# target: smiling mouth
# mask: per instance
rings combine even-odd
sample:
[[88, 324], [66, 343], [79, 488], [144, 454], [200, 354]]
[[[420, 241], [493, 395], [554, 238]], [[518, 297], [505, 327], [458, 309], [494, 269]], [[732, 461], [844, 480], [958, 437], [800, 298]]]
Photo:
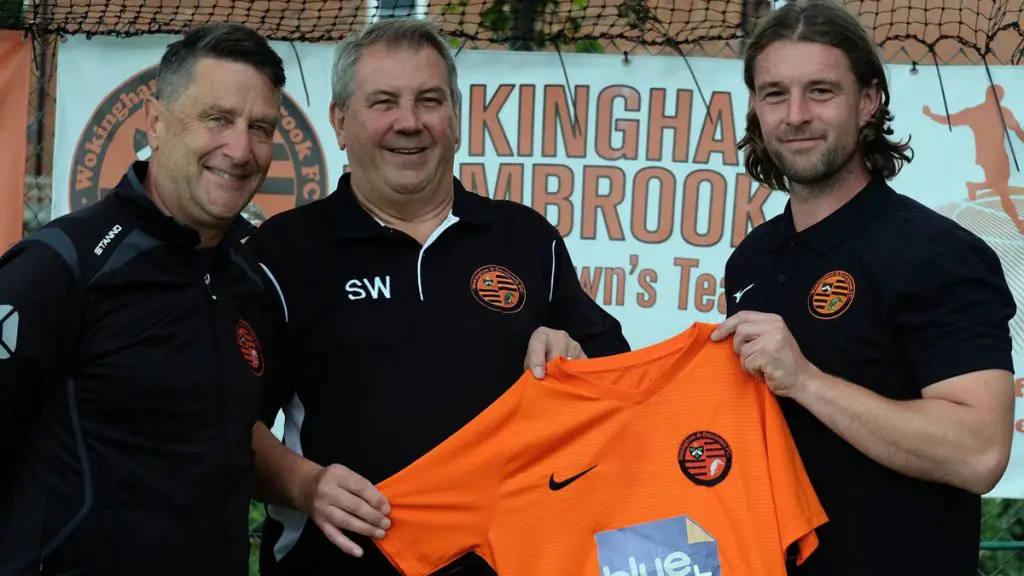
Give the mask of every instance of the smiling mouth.
[[415, 147], [413, 148], [387, 148], [390, 152], [401, 155], [411, 156], [419, 154], [425, 151], [427, 149], [424, 147]]
[[814, 138], [803, 139], [787, 140], [783, 141], [783, 146], [799, 149], [807, 148], [815, 146], [822, 139]]
[[236, 182], [245, 180], [248, 178], [248, 174], [242, 173], [232, 173], [222, 170], [210, 167], [207, 167], [206, 170], [216, 177], [224, 180]]

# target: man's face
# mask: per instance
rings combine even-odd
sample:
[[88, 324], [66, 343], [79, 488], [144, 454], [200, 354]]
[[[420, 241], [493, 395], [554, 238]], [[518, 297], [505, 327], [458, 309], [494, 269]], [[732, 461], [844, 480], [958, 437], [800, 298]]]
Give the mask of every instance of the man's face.
[[848, 164], [857, 152], [860, 128], [869, 121], [877, 106], [879, 91], [874, 87], [864, 90], [860, 89], [844, 52], [833, 47], [817, 43], [781, 41], [770, 45], [756, 60], [754, 70], [755, 89], [751, 99], [762, 130], [768, 154], [789, 180], [797, 184], [812, 185], [826, 180]]
[[230, 223], [250, 201], [264, 180], [273, 158], [273, 139], [279, 116], [280, 101], [278, 93], [264, 74], [248, 65], [216, 59], [202, 59], [196, 62], [189, 87], [174, 102], [147, 107], [150, 144], [154, 151], [154, 165], [160, 172], [160, 180], [170, 190], [161, 190], [187, 217], [200, 225], [217, 228]]
[[365, 50], [356, 66], [353, 95], [343, 110], [332, 103], [331, 116], [340, 147], [346, 149], [354, 179], [367, 184], [366, 194], [382, 193], [407, 196], [438, 191], [451, 179], [457, 142], [457, 116], [448, 87], [449, 80], [444, 60], [429, 46], [418, 50], [392, 48], [378, 44]]

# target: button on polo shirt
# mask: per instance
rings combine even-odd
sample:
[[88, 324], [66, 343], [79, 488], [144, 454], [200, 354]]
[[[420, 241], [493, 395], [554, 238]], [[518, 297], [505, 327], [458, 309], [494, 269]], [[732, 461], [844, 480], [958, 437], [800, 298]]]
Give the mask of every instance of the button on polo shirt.
[[[789, 204], [782, 214], [755, 228], [730, 258], [725, 269], [729, 316], [745, 309], [781, 315], [808, 360], [823, 371], [894, 399], [917, 399], [928, 385], [963, 373], [994, 368], [1013, 371], [1009, 322], [1016, 310], [997, 255], [988, 245], [953, 221], [896, 192], [877, 176], [852, 200], [820, 222], [800, 232], [795, 231]], [[965, 491], [904, 476], [870, 460], [798, 404], [783, 397], [780, 402], [812, 482], [832, 522], [820, 529], [821, 547], [797, 574], [845, 575], [968, 574], [976, 572], [980, 518], [980, 498]]]
[[[453, 210], [423, 245], [403, 232], [384, 226], [358, 204], [347, 173], [334, 193], [324, 199], [278, 215], [264, 223], [248, 243], [276, 282], [288, 317], [282, 331], [286, 378], [283, 387], [270, 391], [265, 420], [271, 425], [280, 407], [286, 415], [285, 442], [319, 464], [341, 463], [374, 483], [391, 476], [445, 440], [489, 406], [522, 375], [528, 339], [539, 326], [566, 330], [592, 358], [629, 350], [618, 323], [583, 292], [560, 234], [540, 213], [518, 203], [492, 200], [467, 191], [456, 180]], [[302, 520], [273, 520], [289, 514], [270, 507], [269, 540], [286, 574], [323, 563], [337, 573], [351, 561], [309, 524], [296, 542], [288, 531]], [[368, 556], [351, 565], [354, 574], [393, 574], [382, 555], [379, 559], [389, 569], [376, 573], [374, 552], [364, 546]]]

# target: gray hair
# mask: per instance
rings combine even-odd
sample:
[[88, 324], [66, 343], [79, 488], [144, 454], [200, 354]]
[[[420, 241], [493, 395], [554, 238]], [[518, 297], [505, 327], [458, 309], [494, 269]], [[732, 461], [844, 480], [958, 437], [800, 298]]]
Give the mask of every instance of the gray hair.
[[355, 68], [364, 51], [371, 46], [382, 44], [388, 47], [419, 49], [427, 47], [434, 49], [443, 59], [447, 70], [450, 96], [454, 109], [459, 110], [461, 99], [455, 62], [448, 45], [435, 24], [427, 20], [412, 18], [393, 18], [378, 21], [365, 28], [361, 32], [351, 34], [344, 38], [335, 51], [332, 73], [332, 101], [342, 109], [346, 107], [354, 92]]
[[266, 75], [275, 89], [280, 92], [287, 80], [282, 60], [263, 36], [242, 24], [222, 22], [194, 27], [179, 40], [169, 45], [160, 61], [157, 74], [158, 99], [170, 105], [189, 89], [195, 64], [202, 58], [220, 59], [249, 65]]

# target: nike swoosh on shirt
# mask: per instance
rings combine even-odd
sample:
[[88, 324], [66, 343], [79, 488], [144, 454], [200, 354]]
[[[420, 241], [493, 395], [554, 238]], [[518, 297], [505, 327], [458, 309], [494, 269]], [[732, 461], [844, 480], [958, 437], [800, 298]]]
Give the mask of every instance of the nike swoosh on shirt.
[[549, 490], [556, 491], [563, 489], [597, 467], [597, 465], [595, 465], [577, 474], [562, 481], [556, 481], [552, 473], [549, 479]]

